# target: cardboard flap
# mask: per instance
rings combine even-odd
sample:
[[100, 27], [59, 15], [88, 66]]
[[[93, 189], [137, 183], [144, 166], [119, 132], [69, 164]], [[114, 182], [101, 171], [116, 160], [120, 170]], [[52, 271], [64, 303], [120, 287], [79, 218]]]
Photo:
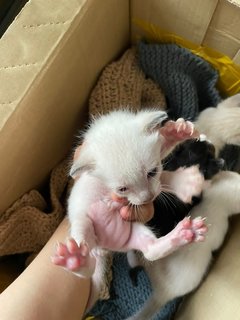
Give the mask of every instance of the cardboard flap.
[[[196, 44], [206, 46], [216, 50], [228, 56], [238, 62], [236, 57], [240, 48], [240, 37], [239, 33], [240, 25], [240, 5], [239, 0], [232, 1], [224, 0], [205, 0], [201, 1], [181, 0], [164, 0], [160, 1], [156, 0], [149, 1], [139, 0], [131, 0], [131, 12], [132, 20], [139, 19], [155, 25], [162, 29], [186, 39]], [[134, 42], [145, 34], [133, 23], [132, 26], [132, 39]]]
[[129, 1], [105, 0], [104, 5], [99, 1], [76, 0], [67, 2], [63, 0], [32, 0], [26, 5], [5, 34], [0, 43], [0, 126], [1, 130], [0, 141], [0, 177], [1, 181], [0, 190], [1, 195], [0, 212], [7, 208], [12, 202], [29, 190], [37, 186], [47, 177], [51, 170], [70, 150], [76, 131], [86, 120], [88, 95], [103, 67], [118, 56], [129, 43]]

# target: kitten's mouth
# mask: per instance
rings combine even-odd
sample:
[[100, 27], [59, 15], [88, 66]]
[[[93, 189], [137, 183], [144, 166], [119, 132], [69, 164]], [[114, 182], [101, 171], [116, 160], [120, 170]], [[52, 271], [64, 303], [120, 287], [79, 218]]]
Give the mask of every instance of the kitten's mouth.
[[121, 197], [116, 194], [117, 193], [113, 193], [112, 192], [111, 197], [113, 201], [127, 205], [128, 205], [129, 202], [127, 198], [125, 197]]

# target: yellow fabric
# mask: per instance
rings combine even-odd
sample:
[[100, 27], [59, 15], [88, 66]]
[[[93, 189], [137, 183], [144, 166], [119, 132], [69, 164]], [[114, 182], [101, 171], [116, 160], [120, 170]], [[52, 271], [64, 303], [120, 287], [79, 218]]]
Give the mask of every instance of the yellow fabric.
[[209, 62], [213, 67], [219, 71], [219, 75], [218, 88], [223, 95], [230, 96], [236, 94], [240, 92], [240, 66], [236, 65], [229, 57], [218, 52], [210, 48], [203, 46], [197, 45], [177, 35], [168, 32], [159, 28], [155, 25], [147, 22], [140, 19], [132, 19], [133, 23], [145, 32], [147, 40], [151, 41], [155, 41], [165, 43], [174, 43], [182, 47], [189, 49], [193, 53], [199, 56]]

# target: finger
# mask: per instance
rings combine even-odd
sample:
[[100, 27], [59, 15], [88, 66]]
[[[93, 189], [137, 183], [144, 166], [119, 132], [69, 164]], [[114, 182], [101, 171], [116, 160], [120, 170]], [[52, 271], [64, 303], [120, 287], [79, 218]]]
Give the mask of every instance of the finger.
[[154, 209], [152, 201], [151, 203], [145, 204], [141, 206], [140, 207], [138, 211], [141, 212], [140, 216], [136, 216], [138, 215], [134, 214], [138, 212], [127, 206], [121, 208], [120, 213], [121, 217], [125, 220], [130, 221], [138, 221], [144, 223], [145, 223], [152, 219], [152, 218], [154, 214]]
[[134, 220], [133, 213], [132, 207], [131, 209], [129, 206], [123, 206], [120, 210], [120, 214], [123, 220], [130, 221]]
[[141, 222], [145, 223], [152, 219], [154, 215], [154, 207], [152, 202], [144, 205], [142, 205], [141, 210]]

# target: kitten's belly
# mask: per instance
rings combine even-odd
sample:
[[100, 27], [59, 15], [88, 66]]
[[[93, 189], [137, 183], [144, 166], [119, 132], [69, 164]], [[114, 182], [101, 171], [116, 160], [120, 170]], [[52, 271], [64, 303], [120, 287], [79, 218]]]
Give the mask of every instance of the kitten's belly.
[[120, 215], [118, 210], [111, 212], [106, 211], [102, 212], [102, 210], [96, 208], [95, 212], [89, 215], [92, 219], [97, 240], [98, 245], [104, 248], [110, 249], [118, 251], [127, 243], [130, 237], [132, 228], [131, 222], [126, 221], [122, 219]]

